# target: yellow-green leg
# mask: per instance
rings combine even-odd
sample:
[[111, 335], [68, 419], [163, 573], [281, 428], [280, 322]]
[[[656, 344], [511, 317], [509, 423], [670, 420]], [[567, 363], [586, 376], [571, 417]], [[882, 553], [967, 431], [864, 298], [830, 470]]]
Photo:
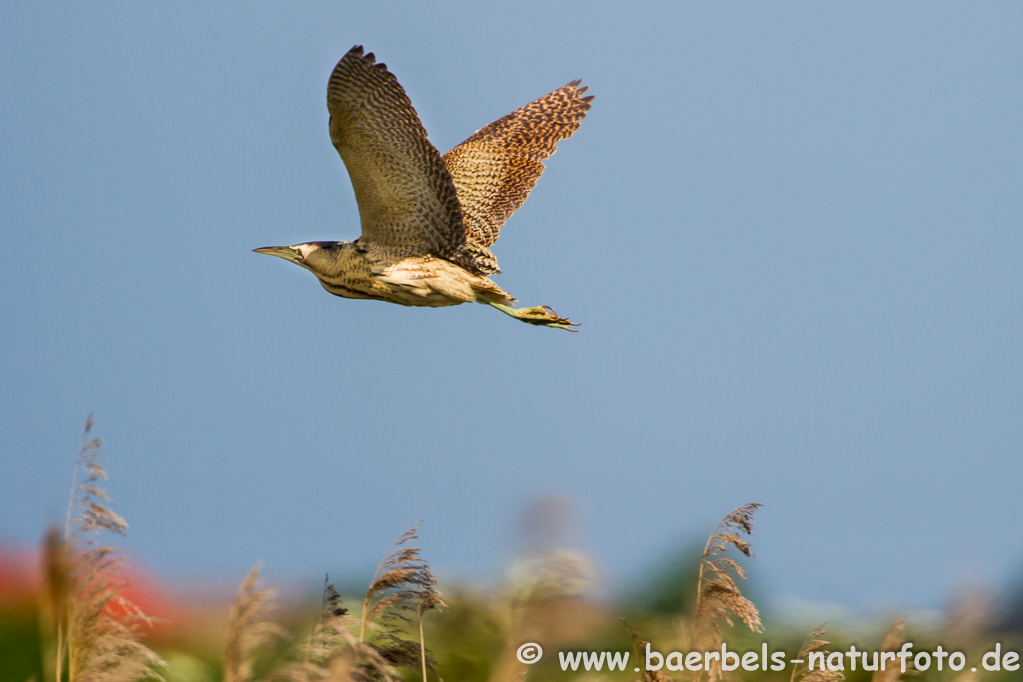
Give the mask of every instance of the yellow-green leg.
[[566, 318], [559, 317], [554, 309], [548, 306], [536, 306], [525, 308], [516, 308], [496, 302], [486, 301], [486, 303], [507, 315], [526, 323], [536, 325], [562, 329], [573, 332], [579, 331], [570, 327], [580, 326]]

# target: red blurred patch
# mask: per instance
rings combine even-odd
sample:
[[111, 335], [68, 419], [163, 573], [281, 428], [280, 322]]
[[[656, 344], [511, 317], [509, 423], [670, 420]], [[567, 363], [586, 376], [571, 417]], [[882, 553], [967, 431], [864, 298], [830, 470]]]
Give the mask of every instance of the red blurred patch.
[[[0, 546], [0, 610], [35, 608], [42, 575], [41, 554], [38, 549], [32, 549]], [[124, 574], [132, 580], [123, 591], [122, 596], [137, 606], [144, 615], [153, 617], [152, 633], [157, 636], [165, 635], [178, 628], [186, 627], [187, 611], [179, 605], [171, 594], [159, 585], [159, 581], [148, 572], [133, 565]], [[115, 616], [127, 615], [121, 604], [112, 601], [108, 606], [108, 612]]]
[[15, 606], [19, 607], [34, 604], [39, 583], [39, 552], [34, 549], [4, 547], [0, 546], [0, 606], [7, 607]]

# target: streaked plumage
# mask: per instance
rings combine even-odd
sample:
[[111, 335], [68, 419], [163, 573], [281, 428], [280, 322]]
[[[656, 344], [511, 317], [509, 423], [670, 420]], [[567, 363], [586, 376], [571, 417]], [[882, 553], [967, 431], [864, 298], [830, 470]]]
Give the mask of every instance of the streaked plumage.
[[266, 247], [255, 251], [285, 258], [313, 272], [327, 291], [341, 297], [378, 299], [404, 305], [437, 307], [472, 302], [485, 303], [528, 323], [567, 329], [573, 324], [547, 307], [510, 308], [514, 298], [486, 277], [501, 272], [489, 247], [494, 244], [505, 221], [525, 201], [544, 169], [543, 161], [554, 153], [557, 142], [574, 134], [594, 98], [576, 80], [488, 125], [443, 156], [433, 147], [404, 89], [382, 63], [357, 45], [340, 60], [327, 84], [330, 136], [350, 175], [360, 213], [362, 236], [353, 242], [313, 242], [286, 247]]

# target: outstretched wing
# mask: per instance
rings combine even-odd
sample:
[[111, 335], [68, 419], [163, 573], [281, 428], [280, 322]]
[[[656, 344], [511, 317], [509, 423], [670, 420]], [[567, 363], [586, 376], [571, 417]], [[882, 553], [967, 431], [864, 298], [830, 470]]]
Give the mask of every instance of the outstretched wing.
[[577, 80], [534, 101], [481, 129], [465, 141], [444, 155], [443, 160], [451, 174], [471, 241], [485, 247], [496, 242], [501, 228], [511, 214], [523, 204], [544, 170], [543, 161], [553, 154], [559, 141], [569, 137], [577, 130], [590, 107], [593, 96], [582, 96], [588, 87], [578, 87], [581, 81]]
[[439, 153], [431, 143], [405, 91], [383, 63], [377, 64], [372, 53], [364, 54], [362, 46], [355, 46], [339, 61], [330, 78], [327, 90], [330, 136], [349, 173], [359, 208], [363, 239], [410, 253], [453, 258], [465, 247], [466, 239], [462, 213], [454, 185]]

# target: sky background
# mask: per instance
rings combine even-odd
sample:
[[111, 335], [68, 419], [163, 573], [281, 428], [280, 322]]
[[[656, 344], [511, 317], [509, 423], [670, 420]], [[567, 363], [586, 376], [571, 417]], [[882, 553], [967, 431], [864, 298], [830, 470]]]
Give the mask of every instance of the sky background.
[[[506, 3], [1, 3], [0, 8], [0, 456], [0, 542], [29, 547], [63, 514], [81, 428], [94, 409], [115, 507], [132, 525], [123, 547], [167, 581], [198, 576], [235, 583], [261, 558], [270, 580], [318, 580], [372, 568], [399, 533], [421, 518], [424, 554], [443, 575], [485, 580], [499, 576], [519, 547], [518, 520], [532, 499], [563, 496], [574, 509], [568, 542], [594, 557], [604, 591], [623, 591], [673, 549], [702, 541], [721, 517], [744, 502], [762, 502], [753, 539], [755, 584], [769, 599], [830, 603], [858, 610], [940, 607], [962, 586], [977, 582], [1008, 590], [1023, 576], [1021, 481], [1023, 477], [1023, 6], [1018, 3], [552, 3]], [[376, 53], [404, 84], [433, 142], [443, 153], [492, 120], [580, 76], [597, 100], [576, 136], [562, 144], [526, 205], [508, 222], [495, 249], [504, 272], [495, 280], [527, 305], [548, 304], [583, 325], [578, 335], [524, 325], [482, 306], [418, 309], [331, 297], [303, 269], [250, 252], [254, 247], [359, 236], [351, 183], [327, 136], [326, 81], [335, 63], [354, 43]]]

